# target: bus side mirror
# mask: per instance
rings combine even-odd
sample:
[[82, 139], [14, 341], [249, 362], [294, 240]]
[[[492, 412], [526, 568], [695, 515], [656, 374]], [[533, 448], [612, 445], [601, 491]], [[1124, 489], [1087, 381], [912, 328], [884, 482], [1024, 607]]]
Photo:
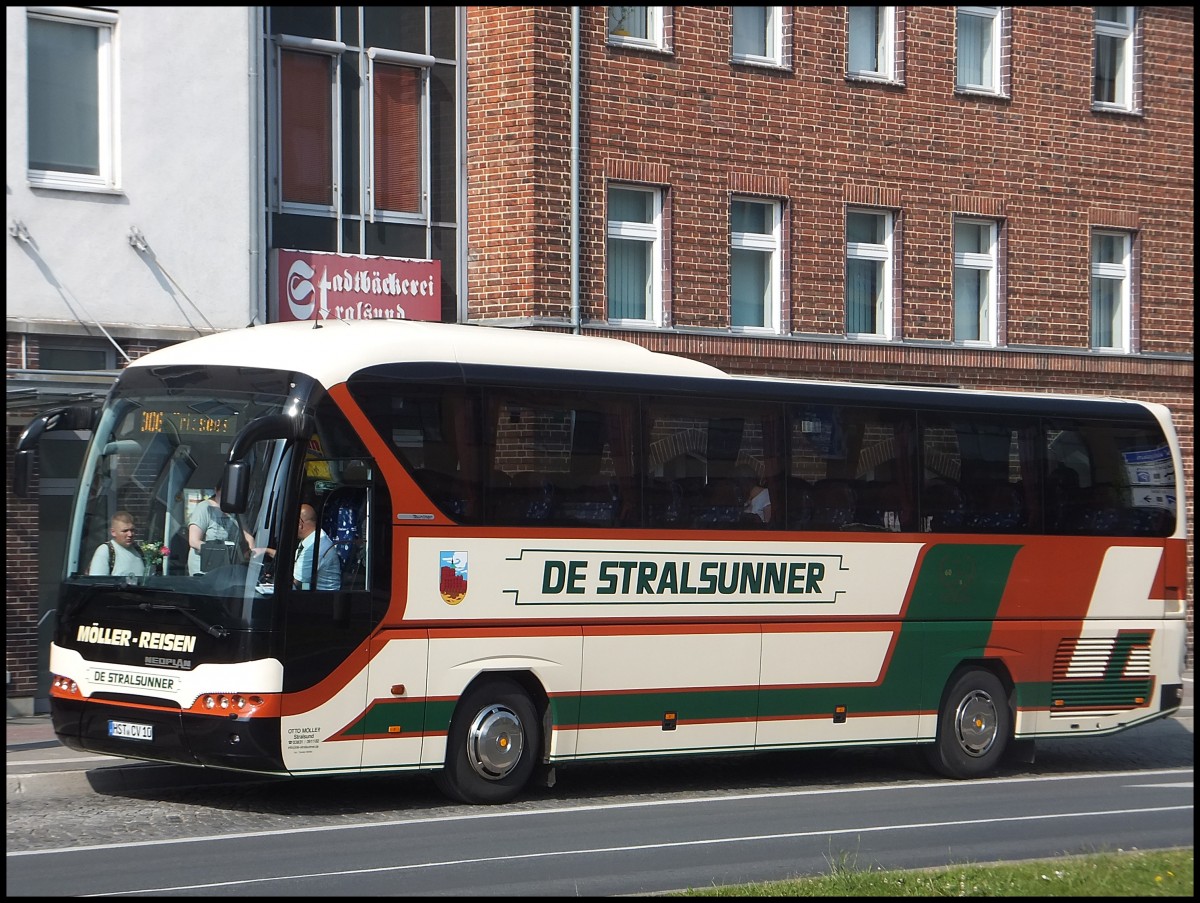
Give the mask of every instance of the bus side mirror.
[[315, 431], [315, 423], [312, 415], [306, 413], [296, 416], [281, 414], [264, 415], [250, 422], [235, 437], [231, 446], [223, 476], [221, 510], [233, 514], [245, 512], [249, 501], [250, 466], [244, 461], [255, 442], [274, 439], [305, 440]]
[[28, 498], [29, 484], [31, 479], [35, 453], [32, 449], [15, 451], [13, 466], [12, 491], [14, 496], [20, 498]]
[[96, 404], [82, 403], [55, 408], [44, 412], [31, 421], [18, 439], [14, 456], [13, 495], [22, 498], [27, 497], [35, 458], [35, 451], [43, 433], [61, 430], [94, 431], [99, 418], [99, 408]]
[[250, 478], [250, 466], [244, 462], [227, 463], [224, 471], [221, 509], [231, 513], [241, 513], [245, 511], [249, 502]]

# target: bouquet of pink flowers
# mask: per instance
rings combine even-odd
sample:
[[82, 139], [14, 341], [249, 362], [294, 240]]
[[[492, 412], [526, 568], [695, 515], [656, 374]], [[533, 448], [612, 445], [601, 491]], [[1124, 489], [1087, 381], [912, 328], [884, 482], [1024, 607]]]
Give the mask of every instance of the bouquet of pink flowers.
[[158, 542], [147, 541], [140, 543], [140, 547], [144, 561], [148, 569], [161, 567], [160, 566], [164, 558], [170, 554], [170, 548]]

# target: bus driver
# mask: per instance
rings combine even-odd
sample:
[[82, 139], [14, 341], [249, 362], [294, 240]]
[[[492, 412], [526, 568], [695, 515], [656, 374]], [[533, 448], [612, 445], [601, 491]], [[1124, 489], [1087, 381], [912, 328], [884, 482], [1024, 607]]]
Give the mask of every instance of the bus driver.
[[302, 504], [300, 510], [297, 551], [293, 574], [293, 585], [300, 589], [311, 589], [313, 557], [315, 547], [317, 556], [316, 590], [338, 590], [341, 584], [341, 562], [333, 542], [324, 531], [317, 527], [315, 508], [308, 504]]

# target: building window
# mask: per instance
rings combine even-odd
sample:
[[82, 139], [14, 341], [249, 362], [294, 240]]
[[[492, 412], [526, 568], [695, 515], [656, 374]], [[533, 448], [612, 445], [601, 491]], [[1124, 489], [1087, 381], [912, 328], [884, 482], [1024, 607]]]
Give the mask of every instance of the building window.
[[1001, 39], [1001, 26], [1002, 20], [1000, 7], [958, 7], [956, 19], [956, 44], [957, 66], [956, 88], [960, 90], [994, 93], [1001, 93], [1000, 68], [1002, 46]]
[[1094, 20], [1095, 33], [1094, 41], [1093, 102], [1097, 107], [1126, 111], [1134, 109], [1134, 29], [1136, 12], [1134, 7], [1101, 7], [1095, 7]]
[[1131, 235], [1125, 232], [1103, 231], [1093, 231], [1091, 254], [1091, 311], [1090, 342], [1093, 349], [1115, 351], [1130, 351], [1131, 301]]
[[883, 211], [852, 209], [847, 212], [846, 231], [846, 330], [849, 335], [892, 338], [891, 312], [892, 306], [893, 214]]
[[848, 30], [847, 75], [857, 77], [890, 80], [896, 79], [895, 58], [895, 7], [861, 7], [848, 7]]
[[781, 236], [781, 205], [777, 202], [735, 198], [731, 201], [731, 326], [735, 329], [769, 329], [773, 332], [780, 332]]
[[117, 14], [78, 7], [67, 13], [30, 12], [27, 21], [28, 180], [32, 187], [108, 191], [118, 188], [115, 70], [114, 36]]
[[736, 62], [776, 66], [783, 66], [782, 51], [782, 8], [763, 6], [733, 6], [733, 58]]
[[659, 49], [664, 49], [663, 24], [663, 7], [609, 6], [608, 11], [608, 43]]
[[38, 356], [38, 368], [42, 370], [73, 371], [100, 370], [110, 370], [116, 368], [115, 351], [112, 345], [107, 343], [99, 343], [89, 339], [78, 339], [67, 337], [57, 337], [52, 339], [44, 339], [40, 342]]
[[998, 284], [997, 225], [991, 221], [959, 218], [954, 222], [954, 318], [953, 333], [955, 342], [975, 342], [993, 345], [997, 344], [997, 288]]
[[[464, 116], [458, 90], [462, 7], [366, 7], [267, 7], [267, 28], [272, 40], [270, 107], [270, 188], [269, 247], [396, 258], [458, 260], [459, 197], [463, 185], [460, 152]], [[456, 273], [443, 269], [443, 315], [457, 307]]]
[[659, 326], [662, 322], [662, 196], [660, 190], [626, 185], [611, 185], [608, 191], [607, 287], [608, 315], [611, 322]]
[[369, 193], [371, 210], [419, 214], [424, 210], [422, 202], [424, 126], [423, 102], [426, 68], [385, 63], [378, 59], [379, 51], [371, 51], [371, 95], [373, 134]]
[[279, 58], [280, 161], [280, 200], [285, 204], [313, 205], [328, 210], [334, 205], [336, 147], [333, 140], [338, 106], [334, 97], [336, 57], [328, 54], [301, 52], [281, 48]]

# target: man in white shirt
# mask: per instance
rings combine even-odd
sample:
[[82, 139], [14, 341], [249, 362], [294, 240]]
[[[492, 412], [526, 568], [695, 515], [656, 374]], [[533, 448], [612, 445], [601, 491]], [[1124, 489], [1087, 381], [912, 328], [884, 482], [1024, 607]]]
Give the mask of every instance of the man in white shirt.
[[300, 510], [297, 551], [293, 575], [294, 587], [305, 590], [312, 589], [312, 572], [314, 547], [317, 555], [316, 590], [339, 590], [341, 581], [341, 563], [333, 541], [317, 526], [315, 510], [310, 504], [302, 504]]
[[135, 530], [133, 516], [127, 511], [122, 510], [115, 513], [110, 521], [110, 540], [99, 545], [93, 555], [88, 571], [89, 575], [102, 575], [140, 577], [145, 574], [145, 564], [140, 548], [134, 541]]

